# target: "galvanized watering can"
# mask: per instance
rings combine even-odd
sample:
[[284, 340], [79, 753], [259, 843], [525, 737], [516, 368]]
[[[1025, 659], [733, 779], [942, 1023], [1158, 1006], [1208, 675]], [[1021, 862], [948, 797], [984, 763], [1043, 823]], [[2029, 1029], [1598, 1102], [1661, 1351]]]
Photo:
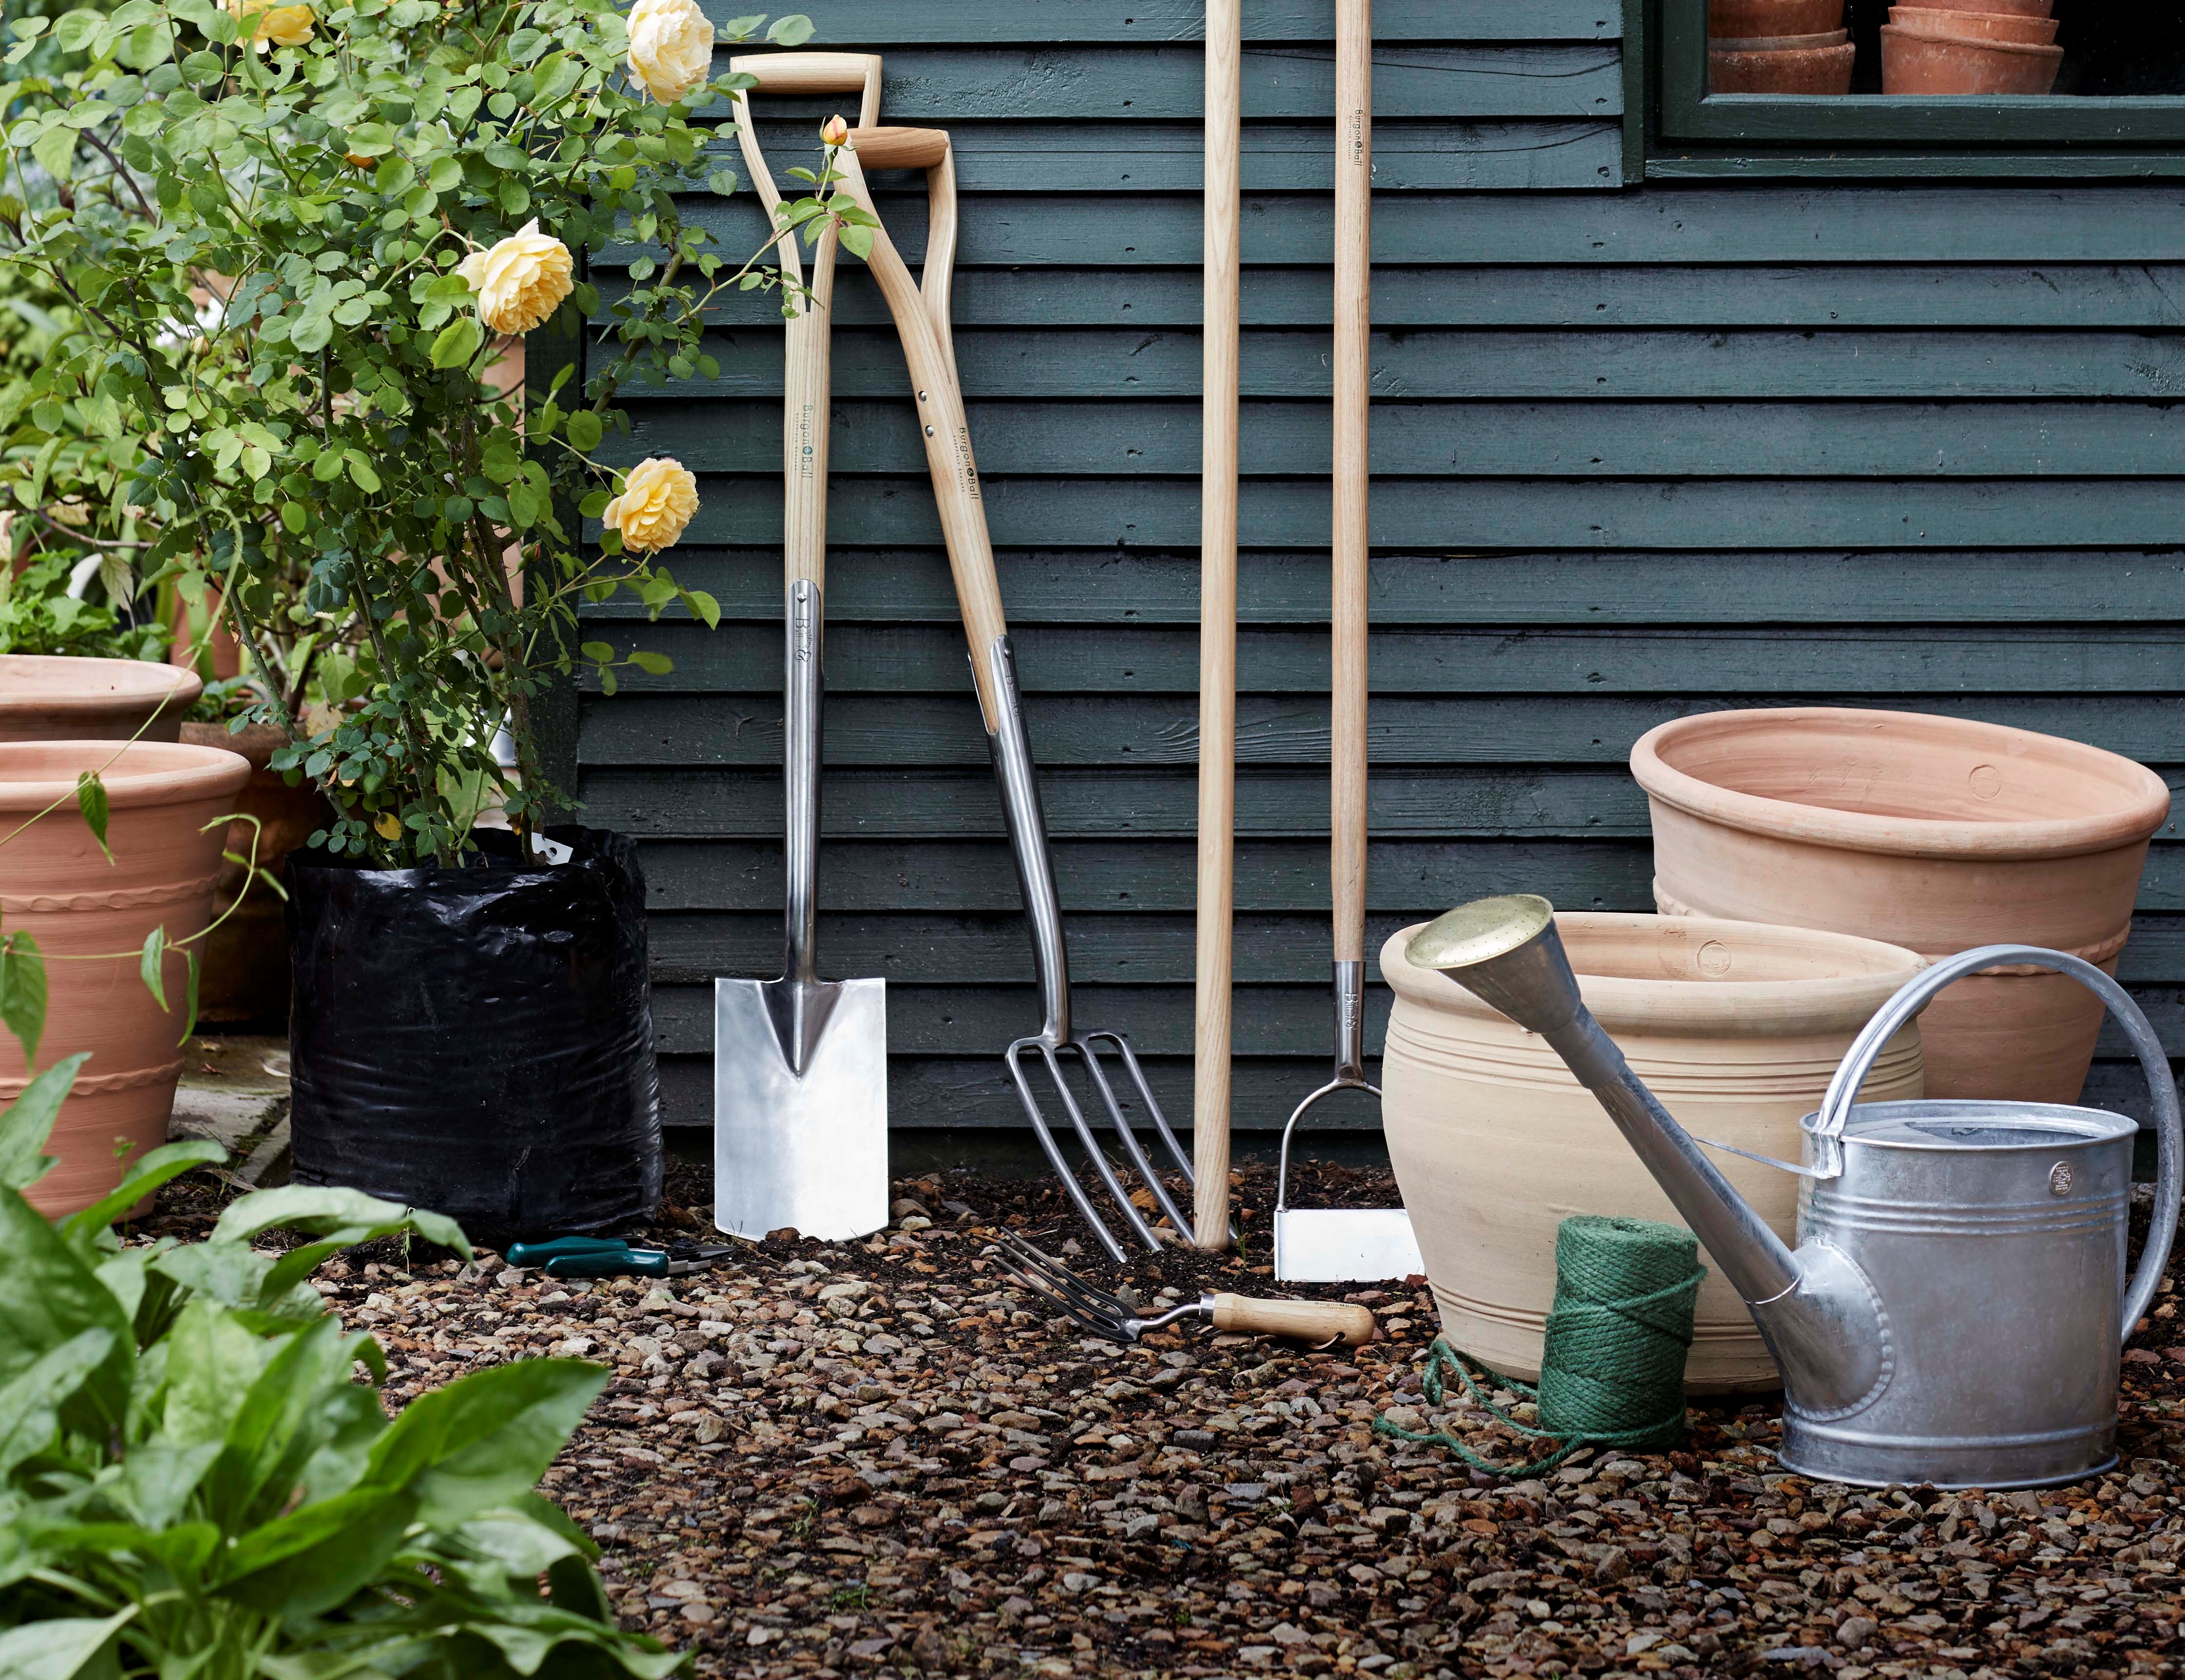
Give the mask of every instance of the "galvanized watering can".
[[[2158, 1289], [2181, 1208], [2181, 1111], [2167, 1060], [2154, 1030], [2117, 981], [2080, 957], [2029, 946], [1986, 946], [1938, 962], [1902, 987], [1854, 1041], [1817, 1112], [1802, 1121], [1803, 1164], [1769, 1162], [1802, 1176], [1797, 1248], [1787, 1249], [1640, 1080], [1583, 1002], [1545, 899], [1513, 895], [1463, 905], [1421, 929], [1406, 948], [1413, 963], [1438, 968], [1551, 1045], [1603, 1107], [1746, 1303], [1785, 1379], [1781, 1463], [1796, 1472], [1838, 1482], [2006, 1488], [2072, 1482], [2115, 1464], [2121, 1345]], [[2153, 1087], [2160, 1153], [2153, 1225], [2137, 1270], [2127, 1275], [2126, 1252], [2134, 1121], [2097, 1108], [2009, 1101], [1855, 1102], [1873, 1058], [1935, 994], [1959, 976], [2008, 963], [2069, 974], [2101, 996], [2135, 1046]]]

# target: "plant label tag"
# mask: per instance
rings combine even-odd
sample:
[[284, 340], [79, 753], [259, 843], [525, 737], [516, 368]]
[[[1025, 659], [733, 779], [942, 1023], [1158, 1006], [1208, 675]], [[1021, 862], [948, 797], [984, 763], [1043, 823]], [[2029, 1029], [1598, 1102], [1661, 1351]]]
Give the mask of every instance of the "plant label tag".
[[567, 863], [573, 856], [573, 849], [567, 844], [554, 841], [543, 836], [534, 835], [533, 840], [537, 850], [550, 867]]

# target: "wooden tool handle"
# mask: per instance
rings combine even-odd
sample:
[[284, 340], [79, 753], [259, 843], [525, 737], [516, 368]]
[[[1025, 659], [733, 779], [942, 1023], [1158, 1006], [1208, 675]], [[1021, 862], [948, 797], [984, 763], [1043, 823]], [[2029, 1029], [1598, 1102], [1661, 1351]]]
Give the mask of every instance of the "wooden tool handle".
[[[916, 410], [965, 630], [984, 723], [992, 734], [1000, 717], [988, 653], [993, 641], [1007, 631], [957, 371], [933, 325], [928, 303], [883, 227], [875, 227], [867, 261], [891, 310], [903, 349], [916, 399]], [[876, 216], [871, 193], [857, 157], [858, 138], [854, 134], [837, 160], [843, 194]]]
[[949, 153], [951, 140], [944, 130], [895, 126], [861, 128], [854, 134], [854, 143], [861, 165], [868, 171], [877, 169], [929, 169], [941, 163]]
[[785, 586], [805, 578], [824, 589], [830, 425], [831, 410], [831, 299], [836, 265], [838, 236], [832, 226], [824, 231], [813, 251], [809, 295], [798, 314], [786, 323], [785, 336], [785, 477], [784, 551]]
[[1319, 1344], [1338, 1340], [1355, 1347], [1372, 1340], [1376, 1322], [1370, 1309], [1361, 1304], [1299, 1300], [1274, 1300], [1249, 1298], [1226, 1292], [1212, 1295], [1212, 1322], [1219, 1331], [1280, 1336]]
[[1371, 0], [1336, 0], [1337, 145], [1334, 220], [1331, 728], [1331, 790], [1333, 957], [1337, 962], [1363, 961], [1367, 864], [1368, 545], [1370, 366]]
[[1232, 977], [1234, 783], [1238, 443], [1242, 0], [1209, 0], [1205, 28], [1205, 111], [1200, 655], [1193, 1115], [1194, 1242], [1202, 1250], [1222, 1249], [1228, 1242]]
[[729, 67], [731, 74], [749, 75], [757, 79], [756, 92], [787, 95], [860, 91], [862, 97], [858, 127], [870, 128], [878, 123], [883, 60], [879, 54], [818, 52], [787, 52], [732, 57]]

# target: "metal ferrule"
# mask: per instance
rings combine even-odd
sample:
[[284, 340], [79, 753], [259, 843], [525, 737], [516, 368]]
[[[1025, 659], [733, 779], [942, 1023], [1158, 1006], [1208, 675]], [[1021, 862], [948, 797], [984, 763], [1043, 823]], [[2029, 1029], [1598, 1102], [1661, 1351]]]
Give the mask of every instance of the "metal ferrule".
[[1042, 1041], [1053, 1047], [1067, 1043], [1071, 1036], [1068, 969], [1059, 898], [1049, 858], [1035, 768], [1024, 723], [1009, 637], [996, 637], [987, 652], [998, 715], [989, 741], [1025, 909], [1031, 927], [1042, 1012]]
[[789, 586], [785, 615], [784, 700], [785, 755], [784, 759], [785, 904], [784, 976], [790, 980], [812, 980], [817, 974], [817, 884], [820, 816], [821, 752], [824, 682], [822, 651], [823, 602], [819, 583], [802, 578]]
[[1361, 960], [1338, 960], [1333, 963], [1335, 1041], [1334, 1080], [1340, 1083], [1364, 1081], [1364, 963]]

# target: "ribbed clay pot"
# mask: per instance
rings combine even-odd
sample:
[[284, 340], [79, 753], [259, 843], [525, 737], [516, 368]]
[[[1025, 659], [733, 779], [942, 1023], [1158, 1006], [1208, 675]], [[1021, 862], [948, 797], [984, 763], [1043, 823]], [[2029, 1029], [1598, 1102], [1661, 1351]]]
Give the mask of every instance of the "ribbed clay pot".
[[1997, 41], [2039, 45], [2054, 43], [2059, 25], [2055, 20], [1900, 5], [1891, 8], [1890, 24], [1909, 33], [1933, 37]]
[[1892, 24], [1880, 28], [1884, 93], [1934, 96], [2044, 95], [2050, 92], [2065, 53], [2061, 47], [1958, 38], [1936, 38], [1910, 32]]
[[[1914, 713], [1830, 708], [1789, 708], [1704, 713], [1657, 726], [1634, 746], [1631, 768], [1649, 797], [1655, 843], [1654, 897], [1663, 913], [1763, 920], [1887, 939], [1932, 959], [1986, 943], [2020, 942], [2073, 952], [2113, 973], [2127, 935], [2149, 840], [2167, 816], [2170, 794], [2160, 777], [2127, 759], [2085, 745], [2004, 726]], [[2074, 980], [2049, 974], [1982, 973], [1951, 985], [1925, 1011], [1926, 1096], [2076, 1102], [2104, 1014], [2100, 1002]]]
[[202, 691], [203, 683], [193, 674], [163, 663], [130, 660], [12, 654], [0, 656], [0, 742], [130, 739], [150, 718], [139, 740], [175, 742], [185, 713]]
[[[79, 1051], [91, 1053], [62, 1109], [46, 1151], [59, 1163], [26, 1194], [49, 1217], [76, 1212], [117, 1185], [126, 1163], [163, 1144], [182, 1060], [186, 960], [170, 952], [162, 974], [170, 1012], [163, 1012], [140, 976], [139, 953], [153, 929], [163, 926], [170, 942], [198, 934], [208, 924], [226, 830], [213, 820], [232, 811], [250, 774], [249, 762], [232, 752], [175, 744], [103, 741], [0, 744], [0, 925], [33, 935], [45, 957], [49, 1001], [37, 1066], [42, 1069]], [[109, 797], [109, 862], [77, 808], [77, 776], [98, 771]], [[28, 1077], [20, 1047], [12, 1035], [0, 1035], [0, 1106], [20, 1094]]]
[[[286, 1024], [290, 995], [290, 965], [282, 899], [260, 879], [245, 892], [245, 867], [224, 860], [212, 909], [216, 918], [235, 907], [204, 943], [198, 1018], [208, 1024], [227, 1026]], [[270, 765], [271, 756], [286, 740], [279, 728], [255, 723], [232, 734], [223, 723], [188, 723], [182, 728], [183, 743], [238, 752], [251, 765], [250, 780], [231, 808], [260, 819], [255, 836], [257, 864], [279, 880], [288, 853], [305, 845], [312, 833], [329, 826], [335, 814], [323, 795], [308, 780], [293, 788]], [[229, 826], [225, 849], [240, 857], [252, 857], [254, 825], [240, 819]]]
[[1741, 38], [1810, 34], [1831, 31], [1843, 25], [1844, 0], [1710, 0], [1708, 13], [1709, 37]]
[[1710, 50], [1733, 53], [1799, 51], [1842, 46], [1848, 38], [1848, 31], [1844, 29], [1814, 35], [1711, 41]]
[[1989, 14], [2005, 14], [2021, 18], [2048, 19], [2053, 13], [2054, 0], [1920, 0], [1920, 5], [1928, 9]]
[[1712, 92], [1817, 96], [1841, 96], [1849, 92], [1856, 53], [1856, 46], [1847, 42], [1839, 46], [1775, 51], [1722, 51], [1711, 43], [1708, 53], [1709, 87]]
[[[1681, 1224], [1671, 1203], [1596, 1102], [1545, 1044], [1443, 975], [1405, 960], [1406, 929], [1380, 952], [1383, 972], [1396, 995], [1383, 1057], [1383, 1125], [1390, 1154], [1450, 1342], [1501, 1372], [1529, 1379], [1538, 1373], [1545, 1317], [1554, 1298], [1556, 1226], [1570, 1214], [1615, 1214]], [[1799, 1119], [1816, 1108], [1851, 1039], [1891, 994], [1923, 965], [1913, 951], [1844, 935], [1736, 922], [1581, 913], [1556, 918], [1587, 1004], [1665, 1106], [1694, 1134], [1785, 1160], [1799, 1158]], [[1702, 1250], [1709, 1273], [1700, 1291], [1685, 1384], [1695, 1393], [1769, 1389], [1780, 1381], [1748, 1311]], [[1732, 1154], [1711, 1151], [1711, 1159], [1786, 1242], [1795, 1242], [1797, 1177]], [[1864, 1091], [1870, 1101], [1921, 1095], [1920, 1031], [1909, 1026], [1885, 1048]]]

